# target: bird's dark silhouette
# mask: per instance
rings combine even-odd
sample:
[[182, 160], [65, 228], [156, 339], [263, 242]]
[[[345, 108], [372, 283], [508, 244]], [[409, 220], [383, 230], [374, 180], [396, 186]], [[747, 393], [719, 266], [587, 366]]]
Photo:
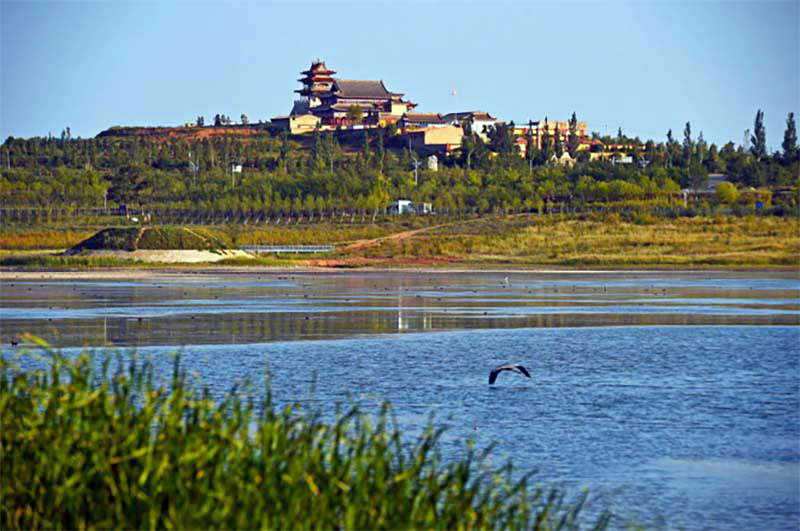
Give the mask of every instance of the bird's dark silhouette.
[[518, 364], [506, 364], [497, 367], [491, 371], [489, 378], [489, 383], [490, 385], [494, 384], [496, 380], [499, 373], [503, 371], [509, 371], [518, 373], [523, 375], [529, 378], [531, 378], [530, 374], [527, 369], [523, 366]]

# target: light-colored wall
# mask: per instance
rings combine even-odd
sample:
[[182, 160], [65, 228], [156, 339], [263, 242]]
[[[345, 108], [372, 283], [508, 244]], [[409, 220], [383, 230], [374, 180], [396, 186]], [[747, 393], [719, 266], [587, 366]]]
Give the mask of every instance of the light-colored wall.
[[424, 140], [426, 145], [459, 144], [461, 144], [463, 133], [463, 129], [458, 126], [447, 126], [443, 127], [429, 127], [424, 130]]
[[292, 134], [301, 134], [305, 132], [313, 131], [320, 122], [320, 117], [309, 114], [307, 115], [297, 115], [290, 117], [289, 129]]
[[404, 103], [392, 102], [391, 105], [391, 114], [394, 115], [401, 116], [407, 112], [408, 112], [408, 104]]

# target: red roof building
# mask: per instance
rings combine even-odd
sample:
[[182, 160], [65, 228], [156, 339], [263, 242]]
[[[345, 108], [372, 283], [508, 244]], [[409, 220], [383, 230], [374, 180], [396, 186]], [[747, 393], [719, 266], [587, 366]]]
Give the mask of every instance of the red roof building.
[[304, 87], [296, 92], [305, 98], [295, 104], [292, 114], [309, 113], [321, 118], [325, 125], [346, 125], [353, 122], [347, 116], [352, 107], [360, 109], [363, 122], [374, 124], [396, 122], [398, 118], [417, 105], [403, 99], [403, 94], [390, 92], [381, 80], [348, 80], [332, 77], [336, 72], [327, 68], [324, 62], [316, 60], [308, 70], [301, 72], [305, 76], [299, 79]]

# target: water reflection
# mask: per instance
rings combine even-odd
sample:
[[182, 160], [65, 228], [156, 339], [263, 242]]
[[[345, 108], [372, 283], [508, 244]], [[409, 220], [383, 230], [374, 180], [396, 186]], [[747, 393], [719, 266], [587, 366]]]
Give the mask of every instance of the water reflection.
[[[661, 514], [669, 528], [796, 529], [800, 511], [800, 428], [798, 382], [800, 375], [800, 281], [795, 274], [509, 275], [509, 286], [501, 284], [504, 274], [419, 274], [359, 273], [330, 275], [171, 275], [149, 281], [2, 282], [2, 353], [18, 351], [8, 341], [23, 331], [33, 331], [59, 346], [132, 345], [154, 360], [158, 375], [169, 377], [171, 351], [183, 350], [183, 365], [218, 399], [235, 383], [249, 379], [259, 384], [268, 372], [276, 404], [311, 403], [331, 415], [337, 402], [355, 402], [372, 412], [386, 399], [392, 402], [401, 429], [412, 438], [423, 430], [433, 411], [439, 424], [450, 427], [441, 444], [444, 458], [463, 455], [465, 439], [473, 438], [479, 449], [496, 442], [493, 465], [513, 456], [519, 471], [537, 465], [542, 481], [561, 481], [574, 491], [585, 486], [610, 497], [621, 529], [633, 520], [652, 526]], [[509, 360], [524, 363], [535, 377], [530, 381], [507, 380], [491, 388], [485, 384], [489, 369]]]
[[2, 284], [2, 340], [4, 344], [24, 332], [33, 332], [60, 346], [221, 344], [333, 338], [443, 330], [668, 325], [800, 325], [800, 282], [793, 274], [699, 274], [512, 275], [507, 286], [501, 274], [348, 273], [344, 274], [260, 275], [197, 275], [175, 274], [151, 280], [117, 282], [84, 280], [72, 282], [10, 280]]

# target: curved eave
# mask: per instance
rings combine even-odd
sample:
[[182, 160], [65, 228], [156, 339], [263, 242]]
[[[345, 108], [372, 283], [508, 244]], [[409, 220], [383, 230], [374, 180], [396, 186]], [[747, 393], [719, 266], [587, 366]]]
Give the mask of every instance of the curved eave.
[[301, 74], [309, 76], [312, 75], [331, 75], [336, 73], [336, 71], [328, 70], [305, 70], [307, 71], [302, 71]]

